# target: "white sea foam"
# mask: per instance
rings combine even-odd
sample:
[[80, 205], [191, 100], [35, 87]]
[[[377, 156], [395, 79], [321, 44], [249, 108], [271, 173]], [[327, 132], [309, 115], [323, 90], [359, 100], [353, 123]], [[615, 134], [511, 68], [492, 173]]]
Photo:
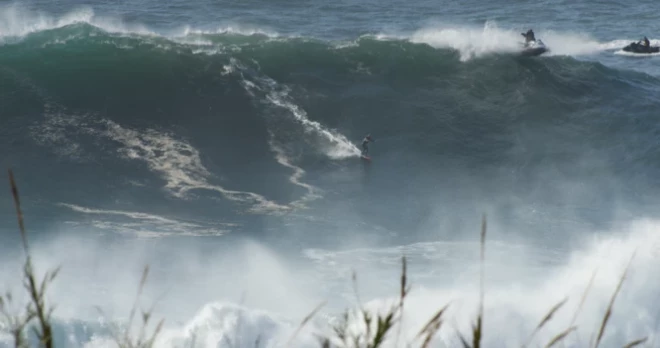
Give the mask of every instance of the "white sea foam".
[[[335, 322], [340, 308], [352, 308], [355, 303], [350, 270], [357, 270], [357, 289], [364, 308], [381, 312], [398, 300], [400, 256], [408, 256], [408, 281], [413, 285], [405, 306], [400, 336], [397, 343], [397, 325], [387, 337], [386, 347], [400, 346], [410, 341], [414, 347], [422, 345], [415, 337], [426, 322], [442, 307], [449, 304], [444, 323], [431, 346], [458, 344], [456, 330], [467, 336], [476, 314], [479, 295], [479, 243], [428, 242], [388, 248], [366, 248], [347, 250], [309, 250], [304, 253], [311, 263], [302, 260], [292, 263], [262, 244], [250, 242], [237, 245], [228, 250], [200, 255], [193, 247], [177, 244], [176, 254], [138, 244], [111, 246], [90, 244], [76, 239], [61, 238], [34, 243], [35, 266], [41, 271], [61, 264], [63, 270], [50, 289], [51, 302], [58, 304], [54, 318], [89, 320], [95, 318], [92, 306], [98, 304], [109, 318], [125, 317], [133, 302], [141, 264], [152, 263], [153, 275], [147, 283], [143, 305], [159, 299], [154, 319], [166, 318], [165, 328], [158, 340], [158, 347], [181, 347], [196, 342], [198, 347], [249, 345], [281, 346], [289, 340], [306, 314], [324, 300], [333, 300], [335, 305], [323, 308], [294, 338], [293, 347], [318, 347], [314, 334], [329, 333], [329, 324]], [[526, 342], [537, 325], [553, 305], [568, 297], [568, 301], [536, 335], [531, 344], [544, 344], [574, 323], [579, 328], [565, 339], [569, 346], [584, 346], [598, 329], [607, 306], [626, 267], [634, 254], [630, 268], [615, 302], [602, 346], [618, 346], [646, 336], [651, 343], [658, 336], [657, 315], [660, 305], [657, 296], [660, 282], [654, 274], [660, 253], [660, 221], [638, 220], [617, 231], [597, 231], [593, 240], [585, 239], [568, 250], [552, 250], [520, 244], [511, 246], [486, 239], [484, 346], [520, 346]], [[76, 336], [76, 323], [64, 321], [64, 329], [78, 340], [71, 347], [106, 347], [112, 340], [106, 333], [97, 332], [91, 337]], [[20, 269], [17, 259], [8, 254], [2, 256], [3, 268], [0, 275], [7, 285]], [[595, 271], [595, 275], [581, 309], [577, 309]], [[363, 329], [361, 321], [348, 323], [351, 330]], [[244, 300], [239, 300], [244, 289], [248, 292]]]

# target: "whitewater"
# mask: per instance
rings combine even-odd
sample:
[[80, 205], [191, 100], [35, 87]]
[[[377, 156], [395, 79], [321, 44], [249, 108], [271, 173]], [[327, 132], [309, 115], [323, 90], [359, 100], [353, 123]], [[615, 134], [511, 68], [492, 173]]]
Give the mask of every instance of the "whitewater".
[[[52, 306], [55, 347], [117, 347], [113, 333], [124, 328], [136, 300], [142, 310], [153, 308], [148, 333], [163, 319], [154, 347], [318, 347], [321, 337], [331, 337], [344, 312], [363, 308], [379, 314], [399, 303], [403, 256], [411, 291], [383, 346], [423, 346], [419, 332], [444, 305], [443, 321], [430, 347], [461, 347], [460, 335], [471, 338], [483, 288], [483, 347], [544, 346], [564, 330], [574, 327], [559, 345], [582, 348], [594, 342], [611, 299], [617, 294], [600, 346], [614, 347], [645, 338], [642, 346], [657, 347], [660, 280], [653, 274], [660, 255], [658, 119], [660, 76], [657, 54], [640, 57], [621, 51], [624, 46], [645, 36], [658, 46], [657, 24], [644, 14], [658, 6], [649, 1], [625, 6], [611, 2], [519, 4], [504, 0], [495, 3], [403, 1], [276, 2], [144, 1], [132, 4], [86, 0], [42, 1], [0, 3], [0, 164], [15, 174], [37, 276], [60, 266], [60, 272], [47, 289], [47, 306]], [[3, 174], [6, 189], [1, 199], [0, 294], [11, 293], [10, 313], [20, 313], [29, 299], [22, 284], [23, 251], [7, 175]], [[522, 33], [531, 27], [551, 50], [540, 57], [518, 57]], [[0, 321], [0, 347], [15, 346], [5, 321]], [[361, 139], [371, 133], [370, 163], [360, 159]], [[366, 332], [359, 315], [347, 324], [350, 333]], [[548, 323], [535, 333], [535, 328], [556, 304], [563, 303]], [[486, 222], [484, 262], [480, 260], [482, 221]], [[138, 287], [146, 265], [150, 272], [138, 299]], [[130, 331], [137, 336], [141, 321], [138, 315]], [[620, 19], [622, 10], [638, 19]]]

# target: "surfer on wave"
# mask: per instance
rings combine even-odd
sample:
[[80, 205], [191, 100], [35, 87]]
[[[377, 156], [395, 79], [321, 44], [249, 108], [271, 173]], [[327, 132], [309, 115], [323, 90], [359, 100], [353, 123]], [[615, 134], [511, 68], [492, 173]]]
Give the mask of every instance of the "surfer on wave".
[[362, 143], [362, 156], [367, 156], [368, 152], [368, 143], [370, 142], [374, 142], [369, 133], [363, 140]]

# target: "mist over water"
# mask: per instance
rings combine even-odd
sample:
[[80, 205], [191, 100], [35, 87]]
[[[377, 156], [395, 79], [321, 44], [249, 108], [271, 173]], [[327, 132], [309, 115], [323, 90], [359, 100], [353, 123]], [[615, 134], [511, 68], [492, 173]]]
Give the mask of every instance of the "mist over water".
[[[432, 346], [459, 346], [457, 331], [468, 336], [479, 306], [479, 236], [482, 215], [486, 215], [484, 346], [519, 346], [527, 342], [538, 323], [555, 304], [568, 297], [567, 301], [531, 342], [544, 345], [572, 324], [578, 327], [564, 342], [571, 347], [586, 346], [596, 331], [626, 266], [631, 262], [601, 345], [617, 347], [646, 336], [651, 347], [658, 332], [658, 282], [653, 272], [660, 252], [658, 229], [657, 93], [660, 86], [655, 55], [634, 58], [620, 50], [639, 34], [568, 20], [579, 5], [535, 9], [502, 1], [496, 9], [483, 4], [441, 5], [341, 1], [333, 4], [239, 4], [178, 3], [114, 4], [75, 1], [58, 7], [35, 1], [0, 5], [0, 164], [15, 171], [37, 273], [60, 266], [62, 270], [48, 291], [48, 304], [54, 304], [57, 347], [112, 347], [112, 322], [125, 323], [135, 300], [143, 266], [151, 268], [140, 302], [144, 309], [154, 305], [154, 321], [166, 319], [157, 347], [282, 346], [295, 334], [292, 346], [318, 346], [315, 334], [328, 333], [343, 310], [359, 306], [383, 311], [398, 300], [402, 256], [406, 256], [412, 289], [405, 307], [400, 337], [396, 326], [385, 346], [420, 345], [415, 335], [440, 308], [449, 304], [445, 321]], [[20, 304], [27, 300], [21, 282], [22, 253], [9, 189], [0, 201], [2, 244], [0, 282]], [[541, 57], [519, 57], [521, 35], [530, 25], [529, 12], [538, 13], [534, 31], [552, 49]], [[369, 132], [376, 141], [370, 145], [371, 163], [360, 159], [360, 141]], [[605, 21], [612, 21], [611, 4], [592, 4]], [[297, 333], [301, 320], [324, 300], [326, 305]], [[11, 346], [13, 341], [2, 335], [0, 346]], [[351, 277], [357, 273], [357, 299]]]

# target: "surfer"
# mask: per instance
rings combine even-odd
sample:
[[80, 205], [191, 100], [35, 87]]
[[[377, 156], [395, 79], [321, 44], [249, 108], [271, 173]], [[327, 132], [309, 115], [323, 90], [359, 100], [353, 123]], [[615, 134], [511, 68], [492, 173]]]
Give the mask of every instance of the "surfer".
[[362, 155], [365, 156], [368, 154], [368, 143], [374, 141], [371, 137], [369, 133], [363, 140], [362, 143]]
[[525, 33], [521, 33], [521, 35], [525, 37], [525, 44], [529, 44], [529, 42], [536, 41], [534, 33], [531, 28]]
[[645, 35], [644, 38], [640, 41], [643, 41], [643, 45], [646, 47], [649, 47], [650, 45], [650, 43], [647, 37]]

